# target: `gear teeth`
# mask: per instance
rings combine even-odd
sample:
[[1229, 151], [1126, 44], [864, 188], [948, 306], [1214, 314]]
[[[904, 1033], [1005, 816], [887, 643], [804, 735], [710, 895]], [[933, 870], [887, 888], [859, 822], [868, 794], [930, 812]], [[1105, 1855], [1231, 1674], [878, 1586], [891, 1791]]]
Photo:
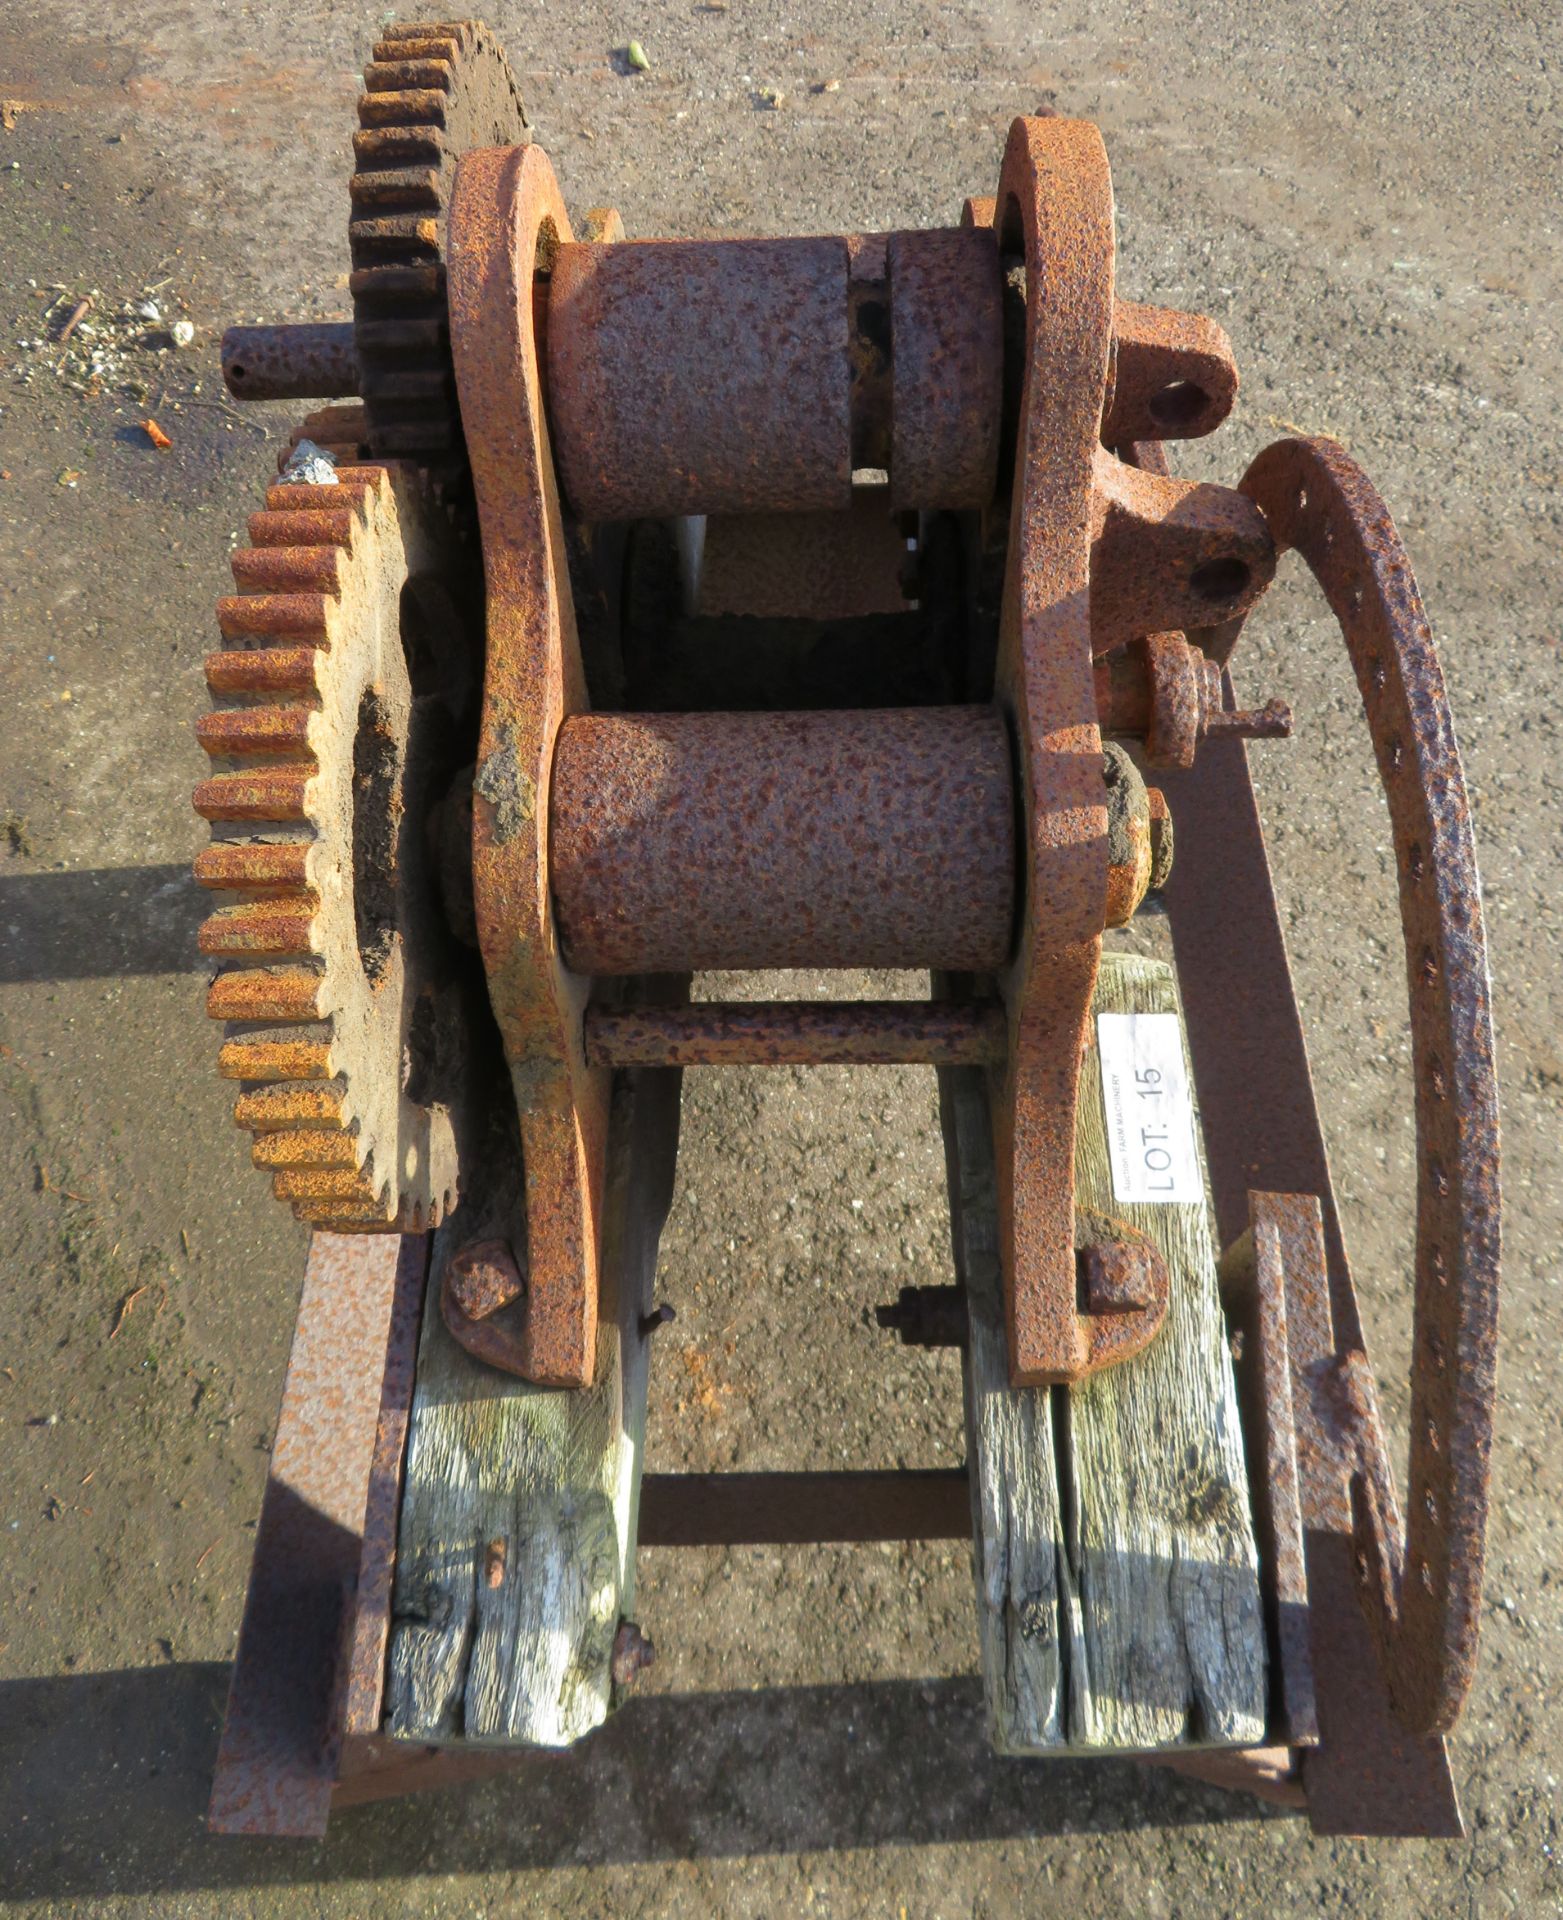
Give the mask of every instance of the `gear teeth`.
[[[458, 40], [465, 46], [484, 29], [482, 23], [469, 20], [450, 22], [403, 22], [387, 23], [382, 27], [380, 45], [395, 45], [429, 36], [438, 36]], [[380, 57], [378, 44], [375, 57]]]
[[442, 263], [371, 266], [353, 269], [349, 277], [349, 287], [358, 306], [373, 309], [377, 306], [405, 309], [410, 305], [430, 308], [428, 315], [420, 313], [415, 317], [444, 319], [445, 270]]
[[455, 159], [444, 129], [430, 125], [365, 127], [354, 134], [353, 143], [357, 170], [350, 180], [350, 196], [356, 207], [377, 190], [366, 183], [414, 171], [425, 175], [432, 181], [437, 201], [441, 195], [443, 178]]
[[377, 361], [395, 361], [440, 356], [448, 345], [448, 326], [443, 318], [423, 319], [404, 319], [364, 322], [359, 325], [357, 339], [359, 352]]
[[432, 462], [459, 452], [462, 444], [458, 425], [448, 415], [431, 419], [419, 419], [409, 412], [401, 414], [398, 424], [398, 436], [403, 447], [421, 459]]
[[201, 716], [196, 727], [199, 744], [213, 758], [306, 758], [313, 766], [315, 757], [310, 738], [310, 726], [316, 711], [306, 706], [269, 704], [252, 707], [221, 710]]
[[250, 515], [247, 525], [252, 548], [288, 548], [328, 541], [341, 548], [350, 547], [360, 517], [354, 507], [328, 508], [311, 507], [272, 509], [268, 497], [268, 509]]
[[470, 45], [472, 37], [471, 22], [449, 27], [435, 24], [414, 23], [408, 28], [390, 28], [372, 50], [372, 60], [378, 64], [432, 58], [454, 61]]
[[256, 1139], [252, 1148], [252, 1163], [263, 1170], [276, 1171], [316, 1169], [357, 1172], [356, 1144], [352, 1135], [335, 1129], [298, 1129], [262, 1134]]
[[339, 477], [345, 485], [361, 480], [384, 487], [390, 470], [385, 463], [359, 463], [344, 461], [338, 465]]
[[230, 557], [231, 570], [241, 591], [285, 594], [315, 592], [332, 595], [340, 589], [342, 554], [336, 545], [319, 546], [237, 548]]
[[360, 1202], [367, 1208], [375, 1203], [375, 1191], [367, 1177], [352, 1167], [304, 1167], [284, 1168], [273, 1175], [273, 1190], [278, 1198], [290, 1201], [323, 1202]]
[[208, 991], [206, 1010], [210, 1018], [244, 1022], [274, 1021], [292, 1023], [316, 1020], [321, 1016], [320, 999], [323, 976], [314, 970], [302, 968], [240, 968], [218, 975]]
[[391, 1219], [384, 1209], [371, 1202], [359, 1208], [346, 1201], [314, 1205], [294, 1203], [292, 1210], [298, 1220], [314, 1229], [336, 1233], [374, 1233], [422, 1231], [422, 1227], [413, 1227], [401, 1218]]
[[315, 777], [314, 769], [289, 766], [275, 769], [222, 773], [198, 784], [193, 795], [194, 810], [207, 820], [217, 822], [255, 822], [308, 824], [307, 795], [310, 781]]
[[407, 91], [435, 91], [447, 95], [453, 90], [455, 79], [452, 60], [443, 50], [436, 57], [418, 57], [410, 54], [385, 61], [372, 61], [363, 71], [364, 88], [371, 94], [397, 93]]
[[[312, 901], [284, 900], [262, 900], [224, 908], [206, 917], [198, 931], [198, 949], [210, 958], [239, 960], [308, 958], [318, 950], [314, 933], [315, 907]], [[237, 1014], [223, 1014], [221, 1018], [243, 1018]]]
[[212, 694], [241, 695], [275, 699], [306, 698], [317, 704], [320, 690], [319, 671], [323, 650], [315, 647], [278, 647], [215, 653], [206, 657], [205, 672], [207, 685]]
[[291, 840], [260, 842], [220, 841], [206, 848], [197, 857], [194, 868], [196, 880], [209, 889], [238, 892], [256, 897], [304, 894], [315, 900], [309, 877], [310, 842]]
[[376, 68], [394, 70], [393, 86], [409, 83], [414, 77], [413, 68], [426, 62], [440, 62], [448, 67], [459, 59], [463, 50], [460, 42], [454, 38], [431, 35], [424, 38], [393, 42], [380, 42], [374, 47], [372, 64], [364, 70], [365, 86], [371, 86], [370, 74]]
[[435, 168], [413, 166], [356, 173], [352, 178], [350, 189], [354, 206], [379, 214], [395, 211], [435, 213], [439, 207], [439, 174]]
[[438, 255], [440, 236], [437, 218], [431, 213], [405, 213], [364, 218], [354, 222], [351, 237], [352, 258], [355, 266], [364, 266], [387, 260], [400, 264], [404, 260], [435, 259]]
[[245, 1040], [226, 1041], [219, 1053], [218, 1071], [221, 1077], [240, 1081], [273, 1082], [332, 1078], [328, 1043], [323, 1041], [275, 1040]]
[[[219, 602], [219, 625], [228, 646], [206, 660], [207, 683], [219, 702], [196, 726], [200, 744], [221, 767], [195, 789], [194, 805], [219, 831], [194, 864], [200, 884], [234, 898], [207, 916], [197, 936], [201, 951], [224, 965], [208, 989], [207, 1012], [230, 1025], [217, 1062], [221, 1076], [241, 1083], [234, 1118], [252, 1134], [252, 1158], [273, 1175], [273, 1188], [310, 1225], [338, 1231], [418, 1230], [437, 1221], [452, 1192], [432, 1206], [398, 1202], [396, 1174], [378, 1182], [367, 1169], [373, 1156], [333, 1057], [333, 1005], [316, 868], [342, 858], [316, 818], [325, 793], [319, 761], [339, 644], [350, 662], [358, 633], [360, 580], [379, 592], [377, 542], [388, 523], [404, 551], [398, 518], [413, 500], [449, 533], [451, 510], [425, 476], [400, 475], [393, 503], [391, 469], [362, 457], [368, 427], [362, 407], [320, 409], [294, 433], [338, 450], [334, 485], [275, 484], [248, 525], [252, 544], [231, 556], [237, 592]], [[412, 351], [431, 339], [428, 323], [409, 341], [405, 315], [383, 324], [400, 337], [400, 405], [434, 411], [423, 434], [459, 451], [445, 419], [444, 372]], [[443, 323], [435, 321], [431, 337], [444, 341]]]
[[278, 453], [278, 473], [285, 468], [292, 451], [302, 440], [308, 439], [328, 452], [339, 469], [345, 465], [349, 466], [367, 459], [368, 418], [362, 404], [346, 403], [322, 408], [307, 415], [291, 435], [287, 450]]
[[238, 1125], [257, 1133], [331, 1126], [339, 1129], [345, 1125], [345, 1105], [341, 1089], [334, 1083], [318, 1081], [299, 1085], [281, 1084], [250, 1089], [240, 1095], [235, 1107], [235, 1119]]
[[[443, 253], [457, 159], [471, 149], [524, 144], [531, 135], [519, 89], [499, 47], [480, 22], [414, 24], [386, 29], [376, 46], [359, 103], [349, 229], [355, 326], [368, 444], [381, 457], [409, 457], [446, 467], [462, 465], [462, 438], [446, 322]], [[394, 339], [383, 330], [394, 325], [408, 330]]]
[[456, 406], [456, 397], [452, 383], [443, 371], [436, 367], [409, 367], [403, 370], [385, 372], [380, 381], [381, 393], [405, 403], [437, 402], [452, 406]]
[[449, 95], [444, 89], [408, 89], [365, 93], [359, 100], [360, 124], [365, 127], [423, 124], [446, 128], [449, 105]]
[[343, 482], [338, 468], [338, 483], [321, 485], [279, 481], [271, 485], [266, 492], [266, 507], [269, 512], [284, 513], [345, 508], [358, 518], [362, 517], [375, 487], [368, 481]]
[[218, 627], [224, 639], [312, 641], [322, 646], [329, 644], [329, 620], [332, 603], [324, 594], [256, 594], [227, 596], [217, 603]]
[[390, 1215], [389, 1201], [368, 1196], [369, 1188], [366, 1180], [361, 1199], [311, 1200], [292, 1200], [292, 1208], [297, 1218], [306, 1224], [334, 1232], [381, 1232], [420, 1233], [435, 1229], [455, 1205], [455, 1193], [447, 1193], [425, 1205], [407, 1202], [395, 1216]]

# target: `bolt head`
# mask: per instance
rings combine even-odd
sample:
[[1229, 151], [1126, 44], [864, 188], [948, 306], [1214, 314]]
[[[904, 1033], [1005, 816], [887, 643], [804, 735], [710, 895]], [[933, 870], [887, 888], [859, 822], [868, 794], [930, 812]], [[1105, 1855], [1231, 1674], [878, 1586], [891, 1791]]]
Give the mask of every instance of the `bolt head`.
[[1150, 1307], [1156, 1299], [1155, 1266], [1158, 1255], [1152, 1244], [1134, 1239], [1094, 1243], [1083, 1250], [1081, 1257], [1087, 1310], [1094, 1314], [1140, 1311]]

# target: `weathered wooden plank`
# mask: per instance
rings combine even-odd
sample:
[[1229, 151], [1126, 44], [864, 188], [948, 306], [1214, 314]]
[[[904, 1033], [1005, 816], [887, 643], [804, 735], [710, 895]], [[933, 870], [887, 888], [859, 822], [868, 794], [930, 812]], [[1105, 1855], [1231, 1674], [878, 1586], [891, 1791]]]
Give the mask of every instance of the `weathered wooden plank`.
[[1062, 1601], [1069, 1587], [1049, 1392], [1010, 1388], [999, 1258], [995, 1171], [986, 1076], [982, 1069], [962, 1068], [940, 1071], [941, 1115], [946, 1143], [955, 1265], [967, 1294], [969, 1334], [963, 1360], [979, 1637], [990, 1740], [1000, 1753], [1028, 1753], [1059, 1746], [1065, 1738], [1065, 1665], [1059, 1638], [1067, 1617]]
[[[1076, 1146], [1076, 1204], [1124, 1219], [1154, 1239], [1167, 1257], [1172, 1285], [1166, 1326], [1146, 1352], [1064, 1394], [1072, 1494], [1066, 1526], [1083, 1624], [1083, 1658], [1071, 1669], [1071, 1736], [1092, 1747], [1259, 1744], [1265, 1735], [1266, 1682], [1263, 1613], [1235, 1383], [1220, 1299], [1199, 1128], [1194, 1126], [1199, 1198], [1191, 1203], [1150, 1203], [1115, 1199], [1099, 1053], [1093, 1044], [1084, 1058]], [[1103, 955], [1095, 1013], [1179, 1014], [1175, 975], [1168, 962], [1126, 954]]]
[[646, 1404], [648, 1344], [639, 1322], [649, 1307], [659, 1234], [670, 1191], [677, 1132], [678, 1074], [662, 1071], [619, 1075], [613, 1108], [596, 1384], [578, 1393], [534, 1387], [478, 1362], [451, 1338], [437, 1309], [441, 1271], [461, 1219], [437, 1235], [410, 1422], [386, 1687], [386, 1731], [409, 1739], [550, 1747], [568, 1745], [602, 1722], [615, 1702], [610, 1660], [618, 1625], [633, 1611], [635, 1546]]
[[[1094, 1019], [1077, 1114], [1076, 1195], [1079, 1207], [1124, 1219], [1152, 1237], [1167, 1256], [1172, 1285], [1167, 1324], [1146, 1352], [1070, 1390], [1009, 1389], [999, 1322], [993, 1319], [996, 1280], [969, 1251], [988, 1232], [971, 1217], [983, 1206], [983, 1177], [965, 1164], [967, 1137], [978, 1154], [987, 1142], [976, 1117], [977, 1075], [948, 1075], [960, 1149], [963, 1225], [957, 1242], [969, 1290], [977, 1273], [966, 1377], [975, 1509], [978, 1600], [986, 1695], [996, 1746], [1007, 1753], [1254, 1744], [1264, 1739], [1266, 1694], [1264, 1631], [1241, 1430], [1219, 1296], [1208, 1206], [1204, 1200], [1158, 1203], [1115, 1198]], [[1176, 1013], [1176, 981], [1168, 963], [1115, 952], [1103, 956], [1094, 1013]]]

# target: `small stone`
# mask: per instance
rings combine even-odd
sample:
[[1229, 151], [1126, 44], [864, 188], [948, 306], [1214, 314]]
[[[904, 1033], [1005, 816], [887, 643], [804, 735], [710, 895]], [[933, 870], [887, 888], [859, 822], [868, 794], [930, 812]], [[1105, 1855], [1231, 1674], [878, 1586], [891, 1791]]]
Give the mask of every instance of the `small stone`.
[[195, 339], [195, 327], [188, 319], [182, 319], [173, 323], [170, 331], [175, 346], [181, 348], [189, 347]]
[[329, 455], [313, 441], [303, 438], [293, 450], [280, 476], [283, 485], [336, 485], [338, 478], [336, 467]]

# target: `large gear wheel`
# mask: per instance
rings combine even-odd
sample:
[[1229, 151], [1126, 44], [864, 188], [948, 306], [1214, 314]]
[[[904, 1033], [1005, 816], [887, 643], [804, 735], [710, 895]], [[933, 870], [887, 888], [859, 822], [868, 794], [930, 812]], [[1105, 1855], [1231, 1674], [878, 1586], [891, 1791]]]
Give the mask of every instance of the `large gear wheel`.
[[209, 991], [208, 1012], [229, 1023], [219, 1072], [242, 1083], [235, 1117], [254, 1134], [253, 1158], [304, 1222], [332, 1230], [420, 1230], [436, 1224], [458, 1199], [458, 1163], [466, 1126], [468, 1010], [476, 956], [453, 937], [441, 896], [439, 839], [448, 797], [474, 750], [477, 683], [472, 554], [429, 475], [407, 465], [342, 468], [336, 485], [277, 484], [250, 523], [251, 546], [232, 556], [238, 592], [218, 605], [224, 649], [207, 659], [207, 681], [219, 706], [198, 723], [199, 740], [217, 767], [193, 796], [214, 837], [195, 863], [200, 882], [238, 897], [203, 922], [200, 949], [223, 964]]
[[462, 437], [446, 319], [444, 261], [449, 201], [457, 158], [472, 149], [525, 144], [532, 137], [519, 90], [499, 44], [480, 21], [448, 24], [405, 24], [386, 28], [365, 71], [351, 189], [350, 239], [356, 346], [369, 449], [374, 458], [415, 458], [432, 463], [460, 462]]

